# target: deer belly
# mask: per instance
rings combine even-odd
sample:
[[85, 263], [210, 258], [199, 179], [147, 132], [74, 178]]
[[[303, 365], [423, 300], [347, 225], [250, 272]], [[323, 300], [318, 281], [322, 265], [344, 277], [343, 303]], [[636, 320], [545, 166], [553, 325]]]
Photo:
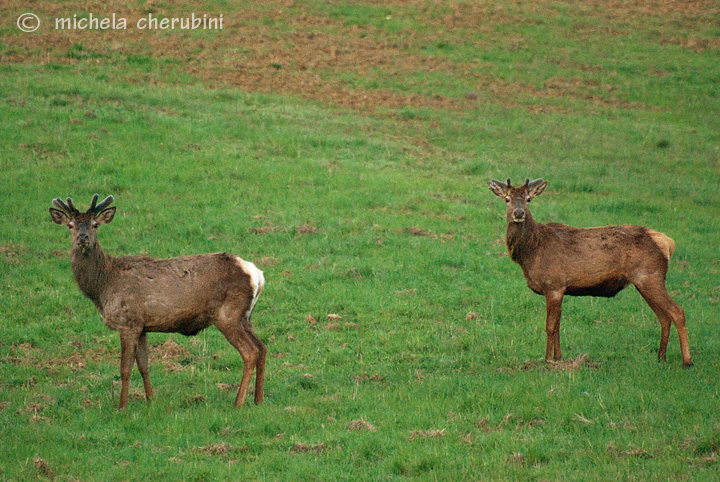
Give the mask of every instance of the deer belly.
[[205, 315], [200, 315], [184, 318], [177, 318], [177, 317], [161, 319], [150, 319], [145, 324], [144, 331], [149, 332], [156, 332], [179, 333], [188, 336], [193, 336], [212, 324], [212, 318]]
[[613, 297], [628, 285], [628, 281], [624, 279], [609, 279], [597, 284], [586, 286], [568, 286], [565, 292], [566, 295], [575, 296], [586, 296], [609, 297]]
[[143, 313], [144, 331], [149, 332], [169, 332], [180, 333], [187, 336], [192, 336], [211, 325], [214, 319], [212, 312], [207, 306], [194, 306], [182, 304], [169, 304], [164, 300], [160, 301], [150, 301], [145, 303]]

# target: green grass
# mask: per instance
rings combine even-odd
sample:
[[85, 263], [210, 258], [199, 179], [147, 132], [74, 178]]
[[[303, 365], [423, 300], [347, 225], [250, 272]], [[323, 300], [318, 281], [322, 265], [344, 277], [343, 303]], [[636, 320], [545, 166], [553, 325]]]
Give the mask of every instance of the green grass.
[[[479, 99], [452, 107], [377, 105], [374, 110], [352, 109], [293, 91], [251, 92], [185, 71], [185, 60], [157, 54], [139, 42], [124, 50], [74, 40], [48, 49], [49, 63], [36, 55], [8, 25], [2, 33], [0, 75], [0, 437], [0, 480], [658, 480], [718, 480], [720, 441], [720, 339], [717, 334], [720, 155], [717, 49], [697, 51], [657, 39], [717, 33], [702, 15], [695, 33], [682, 20], [634, 19], [630, 28], [614, 18], [610, 34], [602, 29], [604, 10], [549, 2], [537, 11], [522, 3], [490, 14], [483, 28], [439, 28], [433, 22], [453, 9], [366, 5], [353, 2], [309, 2], [287, 7], [279, 24], [293, 30], [302, 13], [330, 19], [316, 28], [325, 35], [370, 36], [381, 42], [400, 42], [397, 52], [449, 62], [444, 74], [383, 65], [367, 72], [328, 68], [317, 74], [370, 95], [382, 91], [462, 99], [472, 90]], [[238, 354], [213, 327], [194, 338], [151, 333], [151, 375], [157, 400], [146, 406], [138, 374], [133, 372], [129, 410], [119, 412], [119, 341], [74, 283], [67, 253], [71, 240], [48, 216], [51, 198], [68, 195], [85, 207], [94, 193], [115, 196], [118, 214], [98, 235], [110, 255], [147, 254], [160, 258], [224, 250], [260, 263], [268, 282], [253, 317], [255, 331], [269, 347], [265, 405], [231, 409], [243, 365]], [[694, 367], [683, 371], [676, 331], [672, 331], [667, 365], [656, 362], [660, 330], [655, 316], [632, 287], [612, 299], [566, 298], [561, 342], [565, 358], [587, 357], [578, 369], [558, 370], [544, 364], [544, 300], [527, 289], [520, 269], [504, 254], [504, 206], [486, 189], [486, 180], [543, 176], [551, 185], [532, 205], [534, 218], [583, 226], [629, 223], [646, 225], [670, 235], [678, 244], [668, 272], [668, 289], [686, 312]], [[546, 81], [577, 78], [586, 83], [549, 96]], [[349, 430], [355, 420], [368, 421], [376, 430]], [[480, 83], [466, 65], [483, 65]], [[343, 316], [337, 327], [328, 326], [330, 312]], [[13, 51], [28, 54], [28, 61], [12, 60]], [[207, 59], [187, 62], [216, 69]], [[241, 9], [218, 1], [216, 9]]]

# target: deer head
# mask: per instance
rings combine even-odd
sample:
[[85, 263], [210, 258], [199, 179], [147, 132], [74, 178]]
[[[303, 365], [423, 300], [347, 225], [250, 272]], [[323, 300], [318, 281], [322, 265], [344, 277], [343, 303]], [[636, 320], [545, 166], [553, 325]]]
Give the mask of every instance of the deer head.
[[496, 180], [492, 180], [487, 183], [491, 191], [504, 200], [507, 204], [507, 212], [508, 222], [520, 223], [524, 222], [528, 213], [528, 203], [535, 197], [542, 193], [549, 182], [538, 179], [531, 182], [527, 177], [524, 184], [519, 187], [512, 187], [510, 178], [507, 178], [507, 184]]
[[97, 228], [101, 225], [110, 223], [115, 215], [116, 207], [106, 207], [114, 201], [113, 196], [109, 196], [97, 205], [99, 194], [94, 194], [90, 208], [84, 213], [79, 212], [75, 207], [71, 198], [68, 197], [65, 204], [61, 198], [57, 198], [52, 201], [54, 206], [59, 209], [49, 208], [50, 215], [55, 223], [66, 226], [70, 229], [72, 238], [73, 249], [79, 249], [83, 252], [97, 244]]

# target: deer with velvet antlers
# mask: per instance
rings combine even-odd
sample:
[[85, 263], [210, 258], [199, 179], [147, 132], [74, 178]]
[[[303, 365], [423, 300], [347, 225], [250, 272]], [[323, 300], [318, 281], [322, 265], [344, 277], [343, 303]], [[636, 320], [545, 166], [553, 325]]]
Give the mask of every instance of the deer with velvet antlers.
[[508, 177], [507, 183], [494, 180], [488, 182], [489, 189], [507, 203], [506, 246], [511, 259], [520, 265], [529, 287], [533, 292], [545, 296], [547, 313], [546, 324], [547, 343], [545, 361], [561, 360], [560, 335], [561, 308], [564, 295], [613, 297], [630, 283], [634, 285], [657, 316], [661, 326], [661, 340], [657, 358], [665, 362], [671, 322], [678, 331], [684, 368], [692, 366], [684, 311], [668, 294], [665, 283], [669, 260], [675, 249], [674, 241], [666, 235], [641, 226], [633, 225], [610, 226], [590, 228], [578, 228], [558, 223], [538, 224], [529, 212], [528, 203], [543, 192], [548, 183], [540, 178], [531, 182], [527, 178], [523, 186], [513, 187]]
[[253, 264], [233, 255], [222, 253], [198, 255], [159, 260], [140, 256], [111, 257], [102, 250], [97, 237], [97, 227], [112, 222], [116, 208], [108, 206], [114, 201], [111, 195], [98, 204], [96, 193], [89, 209], [83, 213], [77, 210], [69, 197], [65, 203], [60, 198], [54, 199], [50, 214], [54, 222], [68, 227], [72, 236], [71, 264], [75, 279], [82, 293], [91, 299], [108, 327], [119, 332], [121, 345], [121, 391], [119, 408], [124, 409], [128, 403], [129, 381], [133, 366], [136, 362], [143, 381], [147, 401], [152, 398], [153, 392], [149, 377], [147, 332], [171, 332], [191, 336], [214, 324], [241, 355], [244, 367], [242, 378], [235, 402], [236, 407], [243, 406], [252, 375], [256, 371], [254, 400], [257, 405], [263, 401], [266, 348], [253, 331], [250, 320], [251, 314], [264, 285], [263, 273]]

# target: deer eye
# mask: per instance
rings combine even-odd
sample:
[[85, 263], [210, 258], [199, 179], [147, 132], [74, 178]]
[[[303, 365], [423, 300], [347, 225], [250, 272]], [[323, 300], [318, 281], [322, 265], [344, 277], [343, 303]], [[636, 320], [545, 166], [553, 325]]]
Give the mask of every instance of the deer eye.
[[526, 200], [528, 203], [531, 202], [532, 199], [529, 195], [526, 199]]
[[511, 200], [509, 196], [505, 196], [504, 200], [506, 201], [504, 202], [510, 202], [510, 200]]
[[99, 226], [99, 223], [97, 221], [93, 221], [91, 225], [92, 228], [95, 229]]
[[67, 225], [67, 226], [69, 229], [73, 229], [75, 226], [73, 222], [69, 222]]

